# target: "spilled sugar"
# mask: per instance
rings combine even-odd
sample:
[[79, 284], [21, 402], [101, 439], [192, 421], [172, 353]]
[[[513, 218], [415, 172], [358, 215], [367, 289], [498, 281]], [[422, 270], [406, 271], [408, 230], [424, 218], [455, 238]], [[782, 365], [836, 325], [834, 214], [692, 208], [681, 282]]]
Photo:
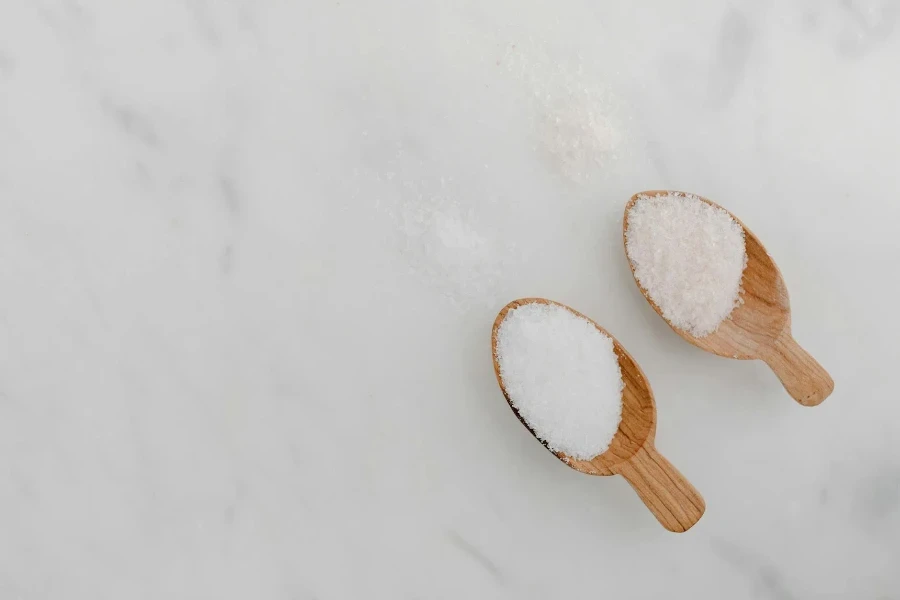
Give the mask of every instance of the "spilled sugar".
[[580, 59], [575, 63], [551, 59], [541, 48], [520, 44], [508, 46], [500, 63], [512, 77], [524, 85], [529, 92], [534, 133], [538, 148], [543, 152], [556, 171], [565, 178], [576, 183], [585, 183], [608, 170], [617, 159], [626, 140], [618, 103], [608, 90], [587, 73]]
[[393, 198], [380, 203], [380, 208], [390, 216], [398, 234], [399, 250], [406, 260], [412, 274], [448, 299], [457, 309], [466, 310], [474, 306], [491, 306], [496, 304], [498, 288], [504, 280], [504, 275], [519, 263], [521, 255], [505, 233], [499, 207], [459, 190], [451, 178], [423, 181], [395, 179], [391, 182], [394, 187]]
[[600, 331], [589, 321], [560, 306], [532, 303], [509, 310], [497, 331], [496, 354], [504, 387], [514, 407], [539, 438], [553, 451], [560, 451], [575, 459], [590, 459], [604, 452], [612, 441], [621, 419], [623, 381], [611, 338]]
[[690, 194], [667, 193], [655, 196], [640, 196], [629, 210], [626, 237], [626, 251], [638, 282], [669, 322], [697, 337], [704, 337], [715, 331], [740, 303], [741, 280], [747, 261], [743, 228], [723, 209], [712, 206]]
[[582, 182], [590, 179], [617, 157], [616, 150], [622, 138], [620, 132], [604, 112], [601, 104], [585, 90], [563, 98], [545, 108], [541, 130], [541, 139], [543, 146], [564, 176], [576, 182]]
[[[510, 186], [497, 184], [480, 174], [473, 178], [474, 166], [465, 160], [458, 164], [459, 182], [447, 175], [439, 176], [422, 157], [422, 149], [397, 140], [392, 143], [378, 142], [366, 130], [362, 135], [373, 156], [378, 157], [374, 181], [359, 183], [359, 189], [376, 196], [376, 207], [391, 219], [396, 235], [394, 241], [413, 275], [430, 288], [437, 290], [459, 310], [495, 305], [502, 289], [538, 250], [520, 241], [536, 237], [528, 233], [542, 228], [537, 220], [527, 221], [532, 208], [541, 207], [543, 200], [506, 192]], [[580, 58], [552, 60], [540, 46], [527, 44], [497, 46], [489, 74], [514, 84], [513, 100], [523, 108], [521, 127], [530, 130], [535, 150], [558, 176], [574, 182], [585, 182], [600, 174], [607, 174], [626, 142], [617, 113], [620, 106], [594, 77], [586, 73]], [[510, 98], [485, 92], [485, 111], [502, 99], [501, 111]], [[511, 178], [525, 165], [507, 165], [499, 158], [499, 164], [507, 166], [496, 177]], [[428, 138], [417, 141], [427, 146]]]

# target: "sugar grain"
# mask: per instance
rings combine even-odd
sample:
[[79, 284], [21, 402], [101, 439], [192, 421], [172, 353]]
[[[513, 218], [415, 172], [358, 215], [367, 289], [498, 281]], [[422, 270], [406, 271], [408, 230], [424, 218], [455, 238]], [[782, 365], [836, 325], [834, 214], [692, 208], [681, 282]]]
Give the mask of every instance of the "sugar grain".
[[623, 382], [617, 356], [613, 349], [613, 341], [589, 321], [560, 306], [531, 303], [510, 310], [499, 327], [496, 348], [502, 381], [512, 404], [536, 434], [552, 451], [559, 451], [574, 459], [590, 459], [604, 452], [612, 441], [621, 419]]
[[626, 250], [638, 282], [669, 322], [697, 337], [703, 337], [713, 333], [741, 302], [741, 278], [747, 262], [743, 227], [726, 211], [711, 205], [690, 194], [669, 193], [652, 196], [640, 196], [629, 211], [626, 238]]
[[611, 173], [625, 147], [627, 139], [621, 104], [610, 92], [594, 70], [584, 64], [582, 57], [569, 60], [551, 57], [540, 45], [522, 41], [508, 47], [501, 61], [508, 73], [525, 86], [531, 95], [530, 109], [536, 145], [546, 157], [553, 169], [565, 178], [577, 184], [584, 184], [599, 176]]

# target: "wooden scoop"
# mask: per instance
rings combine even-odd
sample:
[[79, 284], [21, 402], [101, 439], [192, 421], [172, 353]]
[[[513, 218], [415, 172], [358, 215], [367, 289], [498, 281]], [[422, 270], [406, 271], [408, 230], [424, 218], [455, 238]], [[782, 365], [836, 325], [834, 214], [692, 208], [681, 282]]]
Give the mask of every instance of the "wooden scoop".
[[[494, 368], [501, 389], [513, 411], [526, 428], [537, 438], [530, 426], [521, 416], [510, 399], [501, 376], [497, 355], [497, 338], [499, 327], [510, 310], [529, 303], [550, 304], [562, 307], [592, 323], [600, 331], [611, 338], [618, 360], [624, 385], [622, 396], [622, 419], [609, 447], [605, 452], [589, 460], [577, 460], [557, 451], [553, 454], [573, 469], [589, 475], [622, 475], [664, 527], [672, 532], [684, 532], [694, 525], [705, 512], [705, 503], [702, 497], [680, 472], [657, 451], [654, 445], [656, 429], [656, 412], [653, 394], [644, 374], [630, 355], [613, 336], [590, 319], [565, 305], [541, 298], [527, 298], [513, 301], [501, 310], [495, 321], [492, 332], [492, 352]], [[546, 448], [547, 443], [538, 438]]]
[[[639, 288], [655, 311], [684, 339], [703, 350], [728, 358], [762, 360], [774, 371], [790, 395], [803, 406], [814, 406], [819, 404], [833, 392], [834, 382], [824, 368], [794, 340], [791, 334], [791, 317], [788, 293], [780, 271], [756, 236], [736, 216], [730, 215], [744, 230], [748, 262], [741, 281], [743, 301], [719, 327], [716, 331], [702, 338], [696, 337], [672, 324], [635, 278]], [[640, 196], [652, 196], [685, 193], [659, 190], [636, 193], [626, 205], [622, 232], [627, 241], [629, 211]], [[700, 200], [718, 208], [723, 208], [708, 199], [697, 196]], [[628, 260], [634, 275], [634, 265]]]

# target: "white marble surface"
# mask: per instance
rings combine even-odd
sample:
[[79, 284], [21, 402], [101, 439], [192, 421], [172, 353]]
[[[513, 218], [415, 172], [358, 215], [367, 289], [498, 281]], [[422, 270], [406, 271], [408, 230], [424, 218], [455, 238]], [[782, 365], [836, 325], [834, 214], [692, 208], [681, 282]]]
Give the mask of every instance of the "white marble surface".
[[[0, 0], [0, 599], [378, 599], [507, 598], [900, 599], [900, 407], [895, 386], [900, 205], [900, 5], [896, 1], [632, 2], [173, 0]], [[496, 312], [507, 300], [539, 294], [566, 302], [606, 325], [642, 363], [658, 399], [658, 446], [704, 494], [709, 510], [692, 532], [679, 536], [664, 532], [621, 478], [591, 478], [569, 470], [534, 441], [506, 407], [490, 369], [488, 333]], [[815, 410], [794, 404], [763, 364], [718, 359], [685, 344], [660, 321], [635, 290], [621, 250], [620, 212], [632, 192], [660, 186], [697, 192], [722, 202], [754, 229], [782, 268], [792, 295], [795, 335], [835, 376], [837, 392]]]

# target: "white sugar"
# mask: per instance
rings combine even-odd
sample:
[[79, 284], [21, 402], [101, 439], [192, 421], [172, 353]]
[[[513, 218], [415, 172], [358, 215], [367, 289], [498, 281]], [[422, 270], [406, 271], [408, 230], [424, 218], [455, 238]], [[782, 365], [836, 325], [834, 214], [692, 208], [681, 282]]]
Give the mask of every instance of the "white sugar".
[[589, 321], [560, 306], [533, 303], [526, 304], [509, 311], [498, 329], [496, 349], [501, 379], [511, 402], [523, 419], [549, 448], [577, 459], [590, 459], [604, 452], [614, 437], [621, 419], [623, 381], [611, 338], [600, 331]]
[[747, 260], [743, 228], [725, 210], [711, 205], [692, 195], [670, 193], [654, 196], [640, 196], [628, 212], [628, 228], [626, 234], [626, 250], [638, 282], [669, 322], [697, 337], [704, 337], [715, 331], [740, 303], [741, 279]]
[[539, 46], [522, 41], [508, 47], [499, 64], [524, 85], [531, 95], [530, 109], [536, 144], [559, 174], [576, 183], [586, 183], [595, 177], [610, 171], [627, 141], [619, 101], [602, 85], [597, 73], [584, 65], [580, 56], [576, 61], [554, 60]]
[[602, 102], [599, 93], [583, 88], [573, 88], [557, 101], [547, 101], [540, 134], [543, 146], [564, 176], [578, 183], [591, 179], [592, 175], [607, 167], [609, 162], [617, 158], [616, 150], [623, 137]]
[[477, 201], [449, 188], [443, 181], [439, 186], [433, 182], [429, 186], [425, 184], [407, 186], [394, 205], [387, 205], [401, 236], [402, 251], [414, 274], [424, 282], [444, 294], [453, 304], [462, 309], [472, 305], [494, 305], [496, 288], [500, 285], [505, 271], [515, 265], [517, 253], [505, 237], [502, 228], [496, 225], [497, 214], [491, 211], [492, 207], [480, 205]]

